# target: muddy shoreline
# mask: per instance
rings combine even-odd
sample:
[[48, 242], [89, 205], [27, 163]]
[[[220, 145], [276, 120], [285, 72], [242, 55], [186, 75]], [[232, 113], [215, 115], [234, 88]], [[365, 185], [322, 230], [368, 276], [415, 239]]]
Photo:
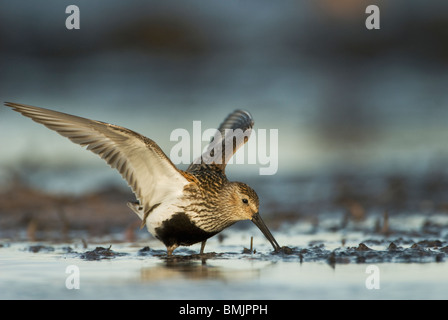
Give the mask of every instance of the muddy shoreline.
[[[445, 195], [448, 190], [448, 181], [443, 174], [432, 173], [411, 178], [396, 174], [381, 177], [372, 176], [335, 175], [330, 179], [290, 178], [271, 181], [268, 185], [265, 179], [254, 179], [248, 182], [257, 190], [262, 201], [263, 217], [274, 233], [282, 238], [285, 248], [278, 254], [253, 254], [253, 258], [304, 262], [311, 261], [321, 261], [329, 264], [399, 262], [410, 263], [443, 262], [448, 259], [448, 201]], [[39, 241], [49, 244], [48, 251], [53, 245], [64, 244], [70, 248], [71, 243], [83, 241], [85, 249], [95, 238], [108, 237], [103, 247], [112, 245], [112, 249], [99, 252], [93, 250], [77, 250], [80, 259], [110, 259], [121, 253], [114, 251], [113, 244], [155, 240], [144, 230], [139, 230], [139, 219], [127, 208], [126, 202], [135, 199], [130, 191], [114, 186], [81, 195], [57, 194], [35, 189], [20, 181], [16, 180], [0, 189], [0, 236], [3, 246], [16, 242], [25, 241], [36, 245], [28, 244], [29, 252], [40, 253]], [[230, 227], [230, 232], [236, 232], [241, 237], [250, 237], [251, 224], [242, 222]], [[299, 235], [313, 235], [318, 239], [323, 233], [322, 240], [314, 240], [307, 243], [295, 243], [294, 238]], [[246, 239], [235, 252], [242, 256], [249, 246]], [[215, 237], [225, 246], [229, 232], [225, 231]], [[146, 253], [142, 250], [142, 255], [158, 256], [160, 252], [151, 248]], [[181, 259], [203, 259], [191, 252]], [[204, 258], [209, 259], [222, 259], [222, 253]], [[328, 234], [338, 239], [336, 243], [326, 240]]]

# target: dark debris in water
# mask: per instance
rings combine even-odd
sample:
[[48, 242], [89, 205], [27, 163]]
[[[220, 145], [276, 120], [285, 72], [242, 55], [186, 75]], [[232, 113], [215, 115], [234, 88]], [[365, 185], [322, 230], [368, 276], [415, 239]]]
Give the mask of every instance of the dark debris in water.
[[28, 251], [35, 253], [40, 252], [53, 252], [54, 250], [55, 249], [51, 246], [37, 245], [33, 245], [28, 247]]
[[[288, 256], [296, 256], [300, 258], [300, 262], [310, 262], [325, 261], [332, 266], [337, 264], [358, 263], [383, 263], [387, 262], [406, 263], [418, 263], [441, 262], [446, 260], [448, 253], [448, 246], [442, 246], [443, 242], [438, 241], [428, 243], [425, 241], [418, 242], [407, 248], [399, 247], [393, 241], [383, 249], [379, 250], [372, 249], [362, 242], [356, 247], [339, 248], [332, 250], [325, 249], [324, 246], [313, 246], [306, 248], [288, 248]], [[284, 251], [280, 253], [284, 255]]]
[[424, 240], [415, 242], [399, 238], [392, 241], [384, 239], [380, 240], [367, 239], [356, 246], [343, 246], [332, 249], [327, 248], [326, 243], [316, 242], [310, 242], [306, 247], [283, 246], [277, 251], [258, 251], [246, 249], [240, 252], [234, 251], [217, 253], [212, 251], [201, 254], [189, 248], [180, 248], [171, 256], [167, 256], [165, 249], [153, 249], [147, 246], [142, 248], [135, 253], [118, 252], [111, 249], [112, 246], [106, 247], [99, 246], [92, 250], [77, 253], [71, 246], [56, 247], [51, 245], [33, 245], [27, 246], [23, 250], [34, 253], [61, 253], [89, 261], [96, 261], [106, 259], [113, 259], [117, 257], [126, 256], [130, 258], [155, 258], [163, 260], [168, 264], [185, 263], [197, 261], [205, 262], [209, 259], [248, 259], [293, 262], [324, 262], [333, 267], [338, 264], [361, 263], [426, 263], [447, 261], [448, 255], [448, 242], [444, 240]]
[[223, 255], [222, 253], [210, 252], [206, 252], [203, 254], [199, 254], [194, 251], [184, 247], [180, 248], [171, 256], [167, 256], [166, 250], [154, 249], [149, 248], [151, 247], [146, 246], [138, 251], [137, 255], [143, 257], [156, 257], [164, 260], [168, 263], [182, 262], [186, 262], [194, 260], [202, 260], [202, 261], [215, 258], [222, 257]]
[[422, 240], [424, 241], [419, 241], [417, 244], [418, 246], [423, 247], [429, 248], [440, 247], [443, 245], [442, 241], [438, 240]]
[[148, 246], [146, 246], [144, 247], [138, 251], [137, 255], [140, 256], [163, 256], [167, 254], [166, 250], [162, 250], [152, 249]]
[[128, 254], [124, 253], [121, 253], [111, 250], [111, 246], [108, 248], [100, 247], [96, 247], [94, 250], [88, 251], [82, 254], [80, 254], [80, 258], [82, 259], [89, 260], [95, 260], [110, 259], [114, 258], [118, 256], [123, 256]]
[[360, 243], [357, 247], [338, 248], [333, 250], [326, 249], [324, 245], [318, 245], [305, 248], [283, 246], [280, 250], [276, 252], [272, 251], [268, 254], [264, 253], [252, 253], [249, 257], [246, 252], [238, 253], [219, 253], [211, 252], [203, 254], [191, 253], [186, 251], [168, 257], [163, 250], [153, 250], [148, 247], [141, 249], [138, 255], [157, 257], [169, 263], [180, 263], [198, 260], [206, 261], [208, 259], [243, 259], [278, 260], [303, 263], [310, 262], [324, 262], [333, 267], [337, 264], [362, 263], [382, 263], [389, 262], [412, 263], [417, 263], [440, 262], [445, 261], [448, 254], [448, 246], [427, 248], [421, 246], [416, 243], [410, 247], [406, 248], [397, 245], [393, 242], [391, 242], [380, 250], [372, 249], [364, 243]]

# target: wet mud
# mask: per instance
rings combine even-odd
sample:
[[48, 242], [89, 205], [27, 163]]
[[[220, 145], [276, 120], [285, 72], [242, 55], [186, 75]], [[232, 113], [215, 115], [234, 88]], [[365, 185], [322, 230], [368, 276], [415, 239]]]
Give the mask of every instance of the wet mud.
[[[118, 243], [143, 243], [147, 240], [154, 240], [145, 230], [139, 231], [139, 219], [127, 209], [126, 202], [133, 199], [133, 194], [118, 188], [108, 188], [78, 196], [47, 193], [30, 187], [17, 180], [0, 190], [0, 240], [0, 249], [13, 242], [24, 242], [23, 250], [35, 254], [57, 252], [87, 261], [109, 260], [123, 257], [134, 258], [153, 258], [172, 263], [178, 262], [226, 259], [252, 259], [264, 261], [321, 262], [331, 265], [357, 263], [416, 263], [445, 262], [448, 258], [448, 201], [445, 195], [448, 190], [448, 180], [441, 174], [430, 173], [422, 176], [408, 177], [397, 175], [378, 177], [339, 175], [322, 179], [285, 179], [268, 184], [258, 180], [248, 181], [258, 190], [263, 203], [263, 218], [282, 247], [278, 252], [273, 252], [269, 244], [260, 245], [260, 237], [254, 245], [252, 235], [258, 235], [248, 224], [237, 224], [214, 237], [222, 248], [221, 252], [207, 252], [201, 255], [192, 247], [179, 248], [171, 258], [166, 255], [166, 250], [143, 245], [136, 253], [122, 252], [114, 246]], [[92, 248], [92, 239], [102, 238], [99, 245]], [[238, 241], [239, 245], [234, 245], [236, 237], [244, 240]], [[80, 243], [75, 248], [72, 243]]]
[[[245, 249], [232, 251], [212, 252], [201, 254], [189, 248], [180, 248], [171, 256], [167, 256], [165, 249], [153, 249], [148, 246], [143, 247], [134, 252], [129, 252], [127, 249], [123, 250], [123, 244], [114, 249], [112, 244], [107, 247], [97, 246], [93, 249], [78, 248], [61, 244], [24, 244], [21, 250], [34, 254], [44, 254], [53, 253], [61, 256], [88, 261], [110, 260], [124, 257], [128, 259], [157, 259], [168, 264], [199, 261], [205, 263], [209, 260], [224, 260], [241, 259], [265, 261], [279, 261], [305, 263], [310, 262], [319, 262], [326, 263], [333, 267], [338, 264], [363, 263], [373, 264], [384, 263], [418, 263], [445, 262], [448, 258], [448, 242], [439, 240], [425, 240], [414, 242], [400, 238], [391, 241], [386, 239], [379, 240], [375, 239], [367, 239], [355, 246], [339, 246], [335, 248], [329, 248], [323, 243], [310, 243], [304, 247], [284, 246], [277, 253], [264, 245], [260, 251]], [[9, 246], [9, 242], [5, 242], [0, 245], [0, 249]]]

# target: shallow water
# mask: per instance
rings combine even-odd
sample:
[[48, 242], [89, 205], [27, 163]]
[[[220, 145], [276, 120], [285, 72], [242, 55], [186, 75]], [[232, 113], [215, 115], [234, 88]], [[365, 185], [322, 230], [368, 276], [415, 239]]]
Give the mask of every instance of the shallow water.
[[[296, 233], [292, 227], [274, 232], [280, 244], [289, 244], [291, 250], [276, 254], [272, 252], [268, 242], [252, 228], [246, 230], [230, 229], [223, 240], [216, 237], [208, 239], [205, 256], [198, 256], [199, 245], [177, 249], [173, 258], [166, 257], [164, 246], [152, 238], [134, 242], [122, 242], [109, 238], [100, 239], [85, 246], [85, 242], [75, 240], [69, 243], [14, 241], [2, 240], [0, 251], [0, 299], [7, 299], [287, 299], [448, 299], [447, 246], [445, 239], [430, 242], [412, 238], [398, 238], [372, 237], [361, 232], [352, 231], [343, 233], [325, 231]], [[69, 289], [73, 284], [73, 265], [79, 273], [79, 289]], [[250, 236], [254, 237], [254, 252], [248, 251]], [[373, 265], [376, 269], [377, 279], [368, 278], [374, 274], [368, 269]], [[379, 285], [379, 289], [368, 287], [372, 280]], [[392, 251], [390, 247], [392, 242], [397, 245]], [[305, 228], [299, 225], [295, 229]]]
[[[53, 194], [18, 183], [8, 186], [0, 196], [0, 299], [283, 299], [448, 299], [448, 218], [445, 198], [446, 180], [433, 180], [431, 175], [399, 180], [394, 176], [377, 177], [373, 179], [363, 176], [316, 179], [274, 179], [266, 184], [252, 181], [263, 200], [262, 216], [280, 245], [284, 247], [281, 253], [273, 253], [269, 243], [251, 222], [240, 222], [208, 240], [203, 257], [198, 255], [200, 244], [176, 249], [174, 258], [167, 258], [165, 247], [145, 230], [138, 230], [139, 220], [125, 206], [130, 194], [113, 188], [82, 194]], [[79, 282], [79, 289], [70, 289], [75, 283], [75, 275]], [[253, 250], [248, 250], [253, 236]]]

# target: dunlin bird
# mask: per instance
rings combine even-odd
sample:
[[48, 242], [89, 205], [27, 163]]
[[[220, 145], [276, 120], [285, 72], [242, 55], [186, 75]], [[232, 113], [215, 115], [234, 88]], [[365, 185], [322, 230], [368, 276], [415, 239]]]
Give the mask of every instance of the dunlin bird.
[[167, 249], [167, 254], [171, 255], [178, 246], [187, 246], [201, 242], [201, 254], [203, 254], [206, 240], [238, 221], [251, 220], [261, 231], [272, 245], [276, 252], [281, 248], [259, 215], [259, 200], [255, 191], [246, 184], [239, 182], [230, 182], [226, 177], [225, 171], [226, 165], [237, 149], [248, 140], [249, 133], [242, 139], [230, 138], [233, 151], [226, 150], [226, 137], [224, 132], [237, 129], [250, 133], [254, 123], [250, 114], [242, 110], [236, 110], [223, 121], [210, 145], [215, 148], [208, 148], [199, 161], [194, 161], [186, 171], [177, 169], [171, 161], [154, 141], [129, 129], [115, 125], [42, 108], [15, 103], [5, 102], [6, 106], [57, 132], [61, 135], [97, 154], [120, 173], [130, 186], [138, 201], [128, 203], [129, 207], [138, 215], [151, 234], [164, 243]]

